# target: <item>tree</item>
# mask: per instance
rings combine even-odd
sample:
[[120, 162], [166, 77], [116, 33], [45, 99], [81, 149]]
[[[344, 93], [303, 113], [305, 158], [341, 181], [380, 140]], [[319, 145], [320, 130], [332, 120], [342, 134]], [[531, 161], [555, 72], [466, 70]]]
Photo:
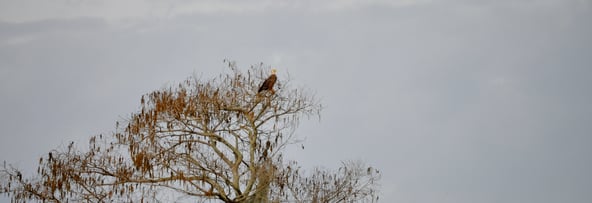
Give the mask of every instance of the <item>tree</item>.
[[5, 163], [0, 175], [0, 192], [11, 197], [14, 202], [25, 202], [30, 200], [64, 202], [157, 201], [173, 194], [202, 201], [219, 200], [226, 202], [336, 202], [377, 201], [377, 182], [380, 177], [378, 171], [357, 162], [343, 162], [343, 166], [337, 171], [316, 169], [308, 175], [293, 161], [284, 161], [282, 153], [287, 145], [295, 143], [294, 132], [301, 117], [319, 115], [322, 106], [311, 94], [300, 89], [290, 87], [289, 81], [280, 81], [275, 91], [256, 92], [267, 73], [262, 64], [242, 72], [231, 62], [227, 62], [230, 72], [207, 81], [201, 81], [196, 77], [192, 77], [174, 87], [165, 88], [142, 96], [140, 100], [140, 110], [132, 114], [128, 120], [116, 123], [116, 131], [108, 136], [99, 135], [89, 138], [88, 150], [77, 149], [72, 142], [66, 149], [52, 151], [40, 159], [36, 175], [30, 178], [24, 178], [21, 171]]

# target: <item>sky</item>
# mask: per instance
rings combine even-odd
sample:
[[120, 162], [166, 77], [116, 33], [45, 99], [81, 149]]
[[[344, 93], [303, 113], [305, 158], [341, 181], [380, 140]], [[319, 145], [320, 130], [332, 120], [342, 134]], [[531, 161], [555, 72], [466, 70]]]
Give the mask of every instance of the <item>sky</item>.
[[289, 158], [296, 159], [306, 168], [318, 167], [337, 168], [343, 160], [361, 160], [379, 169], [382, 173], [380, 202], [419, 203], [522, 203], [526, 202], [549, 203], [562, 202], [581, 203], [592, 202], [592, 64], [592, 1], [586, 0], [342, 0], [278, 0], [274, 1], [186, 0], [155, 1], [151, 0], [0, 0], [0, 159], [33, 173], [38, 159], [52, 149], [63, 148], [71, 141], [85, 144], [90, 136], [113, 132], [116, 121], [124, 119], [138, 109], [140, 96], [196, 75], [206, 78], [225, 72], [223, 60], [228, 59], [245, 68], [261, 62], [278, 69], [279, 80], [290, 77], [292, 82], [315, 92], [324, 107], [320, 119], [304, 120], [296, 132], [305, 147], [295, 146], [288, 148]]

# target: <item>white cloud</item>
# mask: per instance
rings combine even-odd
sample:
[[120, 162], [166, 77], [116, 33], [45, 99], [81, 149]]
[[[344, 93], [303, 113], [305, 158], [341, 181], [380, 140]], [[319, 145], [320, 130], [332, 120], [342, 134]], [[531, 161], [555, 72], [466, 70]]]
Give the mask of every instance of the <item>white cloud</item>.
[[24, 35], [22, 36], [17, 36], [10, 38], [4, 39], [0, 39], [0, 46], [5, 45], [15, 45], [24, 44], [32, 41], [36, 39], [36, 37], [32, 35]]
[[219, 0], [200, 0], [196, 1], [182, 0], [159, 1], [151, 0], [60, 0], [53, 1], [33, 0], [20, 0], [18, 1], [4, 1], [0, 2], [0, 17], [1, 21], [10, 22], [23, 22], [57, 18], [60, 19], [66, 18], [87, 17], [99, 18], [111, 21], [125, 19], [148, 18], [169, 18], [179, 15], [192, 14], [254, 13], [279, 9], [296, 9], [310, 11], [337, 11], [354, 9], [364, 6], [374, 5], [381, 6], [394, 6], [396, 7], [427, 3], [431, 0], [401, 0], [397, 1], [381, 0], [373, 0], [369, 1], [359, 0], [325, 0], [319, 1], [307, 0], [303, 1], [281, 0], [253, 0], [241, 1]]

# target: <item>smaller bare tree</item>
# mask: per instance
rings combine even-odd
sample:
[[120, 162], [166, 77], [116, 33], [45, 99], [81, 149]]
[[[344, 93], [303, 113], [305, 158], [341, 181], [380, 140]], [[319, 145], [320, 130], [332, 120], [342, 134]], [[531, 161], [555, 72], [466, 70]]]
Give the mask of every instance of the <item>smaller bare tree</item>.
[[306, 173], [292, 160], [277, 177], [279, 180], [276, 184], [276, 195], [289, 202], [305, 203], [306, 202], [321, 203], [344, 202], [377, 202], [379, 198], [378, 193], [378, 182], [381, 177], [379, 170], [369, 166], [360, 161], [348, 161], [342, 162], [342, 166], [336, 171], [320, 168], [316, 168], [310, 173]]

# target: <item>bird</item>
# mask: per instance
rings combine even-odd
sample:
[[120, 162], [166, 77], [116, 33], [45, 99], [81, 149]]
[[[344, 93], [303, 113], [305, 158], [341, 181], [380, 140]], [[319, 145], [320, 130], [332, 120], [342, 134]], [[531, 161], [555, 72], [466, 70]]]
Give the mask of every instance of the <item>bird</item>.
[[263, 82], [258, 91], [258, 93], [262, 93], [260, 92], [267, 90], [273, 92], [271, 93], [275, 93], [275, 90], [274, 92], [273, 87], [277, 80], [276, 71], [278, 70], [274, 69], [271, 69], [271, 75]]

